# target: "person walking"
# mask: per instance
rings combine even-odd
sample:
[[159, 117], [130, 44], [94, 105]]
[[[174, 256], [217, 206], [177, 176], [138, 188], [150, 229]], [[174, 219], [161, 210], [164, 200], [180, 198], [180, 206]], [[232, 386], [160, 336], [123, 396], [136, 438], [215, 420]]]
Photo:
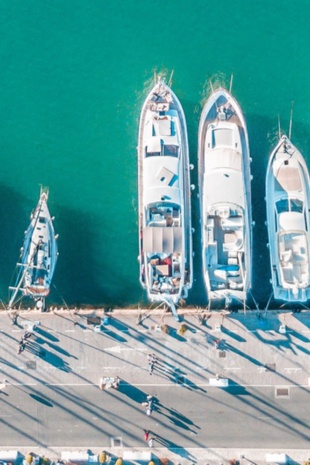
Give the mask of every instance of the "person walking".
[[151, 449], [153, 447], [155, 438], [153, 437], [152, 437], [148, 439], [148, 445]]
[[157, 356], [156, 358], [155, 354], [148, 353], [147, 356], [148, 360], [149, 374], [152, 375], [154, 370], [155, 363], [157, 363]]
[[22, 339], [25, 343], [27, 340], [28, 339], [32, 337], [33, 335], [33, 333], [28, 331], [26, 331], [23, 336]]
[[217, 350], [221, 348], [220, 347], [221, 339], [218, 339], [214, 341], [215, 343], [215, 347]]
[[114, 389], [118, 389], [119, 388], [120, 378], [117, 376], [114, 380], [112, 384], [112, 386]]
[[156, 363], [157, 361], [157, 356], [156, 358], [155, 354], [149, 354], [151, 353], [147, 354], [148, 362], [151, 363]]
[[25, 340], [24, 342], [23, 338], [19, 341], [18, 354], [18, 355], [22, 353], [21, 352], [25, 349]]
[[149, 362], [149, 374], [152, 375], [154, 370], [154, 363], [153, 362]]
[[149, 437], [149, 431], [148, 430], [144, 430], [144, 440], [147, 441], [148, 441]]

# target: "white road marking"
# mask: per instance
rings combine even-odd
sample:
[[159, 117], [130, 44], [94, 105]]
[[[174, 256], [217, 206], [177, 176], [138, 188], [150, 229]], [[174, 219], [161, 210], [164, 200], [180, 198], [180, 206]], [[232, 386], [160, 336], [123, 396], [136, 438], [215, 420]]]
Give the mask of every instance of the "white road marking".
[[[149, 387], [155, 387], [159, 388], [162, 387], [177, 386], [181, 386], [181, 384], [176, 384], [175, 382], [165, 383], [152, 383], [154, 384], [146, 383], [129, 383], [120, 381], [123, 386]], [[241, 384], [229, 384], [226, 389], [242, 387], [247, 388], [276, 388], [275, 384]], [[96, 386], [99, 384], [90, 382], [88, 383], [45, 383], [44, 386]], [[305, 388], [309, 390], [309, 385], [307, 384], [302, 385], [302, 384], [297, 385], [295, 384], [288, 384], [280, 387], [287, 388]], [[212, 386], [208, 383], [200, 383], [202, 384], [194, 383], [198, 387], [203, 387], [214, 388], [218, 389], [218, 386]], [[191, 385], [190, 381], [187, 380], [185, 384]]]
[[130, 351], [145, 352], [149, 350], [150, 349], [144, 348], [133, 348], [117, 346], [112, 346], [114, 347], [109, 347], [104, 349], [104, 351], [108, 352], [121, 353], [119, 352]]

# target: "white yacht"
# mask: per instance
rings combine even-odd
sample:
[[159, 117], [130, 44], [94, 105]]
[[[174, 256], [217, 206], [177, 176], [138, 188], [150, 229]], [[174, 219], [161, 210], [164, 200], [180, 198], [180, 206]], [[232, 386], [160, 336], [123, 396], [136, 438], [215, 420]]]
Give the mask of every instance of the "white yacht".
[[251, 186], [250, 163], [248, 137], [246, 125], [242, 112], [237, 102], [227, 90], [220, 88], [212, 92], [205, 104], [200, 118], [198, 149], [200, 205], [202, 242], [202, 256], [204, 280], [210, 303], [212, 300], [225, 299], [227, 307], [233, 299], [244, 303], [251, 285], [252, 239]]
[[306, 302], [310, 297], [309, 255], [310, 238], [309, 234], [310, 220], [309, 214], [310, 200], [309, 175], [305, 161], [298, 149], [292, 144], [288, 137], [283, 135], [270, 155], [266, 177], [266, 198], [267, 218], [272, 282], [274, 298], [291, 302]]
[[184, 113], [180, 103], [176, 96], [163, 80], [159, 80], [147, 97], [143, 105], [140, 118], [138, 149], [139, 217], [139, 230], [140, 238], [139, 245], [140, 279], [142, 285], [147, 291], [148, 298], [152, 301], [167, 302], [177, 319], [175, 305], [182, 298], [186, 298], [188, 291], [192, 285], [192, 244], [189, 161], [187, 131]]
[[18, 296], [29, 296], [33, 298], [41, 305], [37, 305], [42, 307], [45, 297], [49, 294], [52, 278], [54, 273], [58, 255], [57, 243], [52, 220], [47, 204], [48, 196], [48, 189], [41, 189], [39, 201], [35, 210], [31, 215], [31, 221], [29, 226], [25, 233], [24, 242], [21, 252], [21, 258], [18, 264], [18, 272], [15, 286], [10, 288], [10, 294], [9, 308], [13, 307], [17, 300]]

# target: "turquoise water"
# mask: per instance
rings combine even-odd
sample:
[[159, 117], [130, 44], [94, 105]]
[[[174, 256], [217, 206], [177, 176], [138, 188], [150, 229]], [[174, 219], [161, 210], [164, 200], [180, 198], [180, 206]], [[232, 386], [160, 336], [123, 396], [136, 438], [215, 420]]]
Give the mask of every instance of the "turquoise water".
[[[253, 294], [259, 302], [266, 302], [271, 291], [265, 220], [264, 181], [268, 155], [277, 137], [278, 113], [284, 130], [288, 129], [290, 108], [294, 100], [294, 109], [292, 140], [310, 164], [310, 85], [310, 66], [309, 61], [310, 29], [308, 23], [309, 3], [305, 0], [290, 1], [242, 0], [209, 2], [205, 0], [125, 0], [59, 1], [11, 0], [0, 2], [0, 116], [0, 200], [1, 237], [0, 248], [0, 298], [5, 301], [31, 210], [37, 204], [40, 183], [50, 188], [50, 209], [55, 218], [55, 229], [59, 234], [59, 257], [50, 302], [61, 302], [61, 296], [70, 304], [134, 305], [145, 298], [138, 280], [137, 171], [136, 150], [140, 107], [152, 82], [154, 71], [170, 76], [173, 72], [172, 85], [184, 108], [188, 125], [191, 161], [196, 167], [198, 121], [202, 103], [208, 94], [209, 82], [228, 86], [233, 73], [233, 93], [241, 105], [247, 122], [251, 148], [253, 181], [252, 186], [254, 228]], [[201, 267], [197, 189], [193, 194], [193, 211], [195, 262], [195, 283], [188, 299], [189, 304], [207, 304], [200, 274]], [[191, 182], [197, 185], [197, 173], [194, 169]]]

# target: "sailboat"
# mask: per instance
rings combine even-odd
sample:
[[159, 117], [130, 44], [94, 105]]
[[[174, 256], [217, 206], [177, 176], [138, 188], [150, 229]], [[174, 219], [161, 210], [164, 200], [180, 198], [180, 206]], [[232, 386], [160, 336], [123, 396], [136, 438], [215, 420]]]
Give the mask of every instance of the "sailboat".
[[142, 108], [140, 119], [138, 149], [139, 218], [139, 232], [140, 236], [139, 245], [140, 281], [151, 301], [164, 302], [169, 306], [177, 319], [176, 305], [180, 299], [186, 298], [192, 285], [192, 244], [189, 161], [187, 131], [185, 117], [181, 104], [175, 94], [163, 80], [159, 79], [157, 83], [147, 96]]
[[203, 275], [206, 289], [208, 294], [209, 302], [225, 299], [225, 305], [229, 306], [232, 301], [245, 303], [247, 294], [251, 287], [252, 239], [251, 184], [249, 145], [246, 124], [240, 106], [230, 93], [225, 88], [219, 88], [211, 93], [202, 110], [199, 126], [198, 154], [201, 230]]
[[266, 197], [267, 221], [271, 267], [271, 273], [274, 298], [290, 302], [306, 302], [310, 297], [310, 275], [309, 271], [310, 257], [310, 217], [309, 213], [310, 203], [310, 188], [309, 175], [305, 160], [298, 149], [292, 143], [289, 137], [283, 135], [271, 153], [266, 174]]
[[31, 221], [29, 226], [25, 233], [24, 242], [21, 251], [20, 261], [17, 264], [18, 269], [17, 278], [14, 286], [9, 288], [10, 292], [9, 309], [12, 309], [15, 304], [24, 296], [28, 296], [34, 299], [38, 308], [44, 307], [46, 298], [50, 292], [50, 288], [56, 265], [58, 254], [57, 241], [57, 237], [54, 232], [53, 219], [51, 218], [47, 203], [48, 199], [48, 188], [41, 188], [39, 200], [37, 206], [31, 215]]

